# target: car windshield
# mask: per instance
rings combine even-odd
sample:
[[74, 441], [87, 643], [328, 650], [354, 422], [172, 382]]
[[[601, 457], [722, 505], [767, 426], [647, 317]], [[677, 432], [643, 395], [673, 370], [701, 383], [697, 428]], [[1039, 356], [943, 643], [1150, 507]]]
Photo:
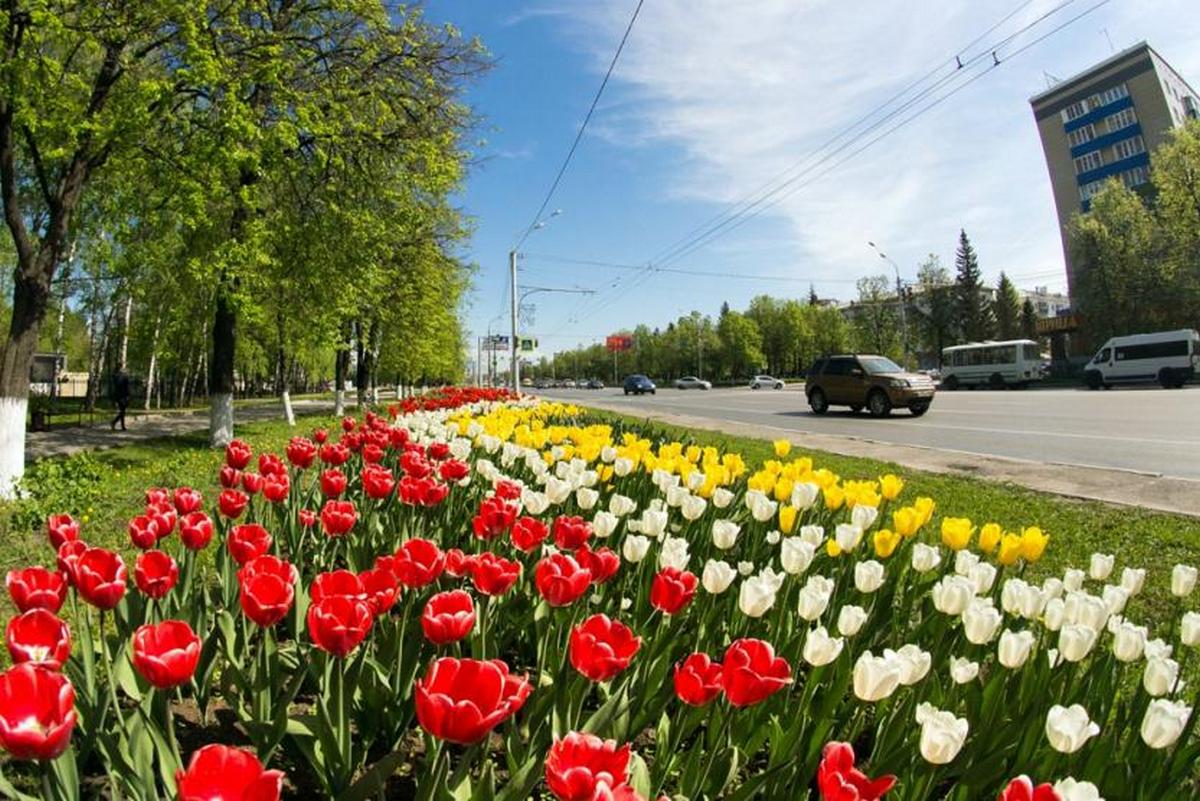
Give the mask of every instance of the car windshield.
[[904, 370], [888, 358], [880, 357], [871, 357], [867, 358], [860, 358], [859, 361], [866, 372], [870, 374], [879, 374], [900, 373]]

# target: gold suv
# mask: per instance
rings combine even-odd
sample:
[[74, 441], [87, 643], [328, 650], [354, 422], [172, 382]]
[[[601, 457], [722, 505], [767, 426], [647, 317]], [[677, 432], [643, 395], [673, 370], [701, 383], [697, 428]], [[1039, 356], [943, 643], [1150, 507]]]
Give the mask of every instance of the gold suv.
[[805, 390], [810, 407], [815, 414], [824, 414], [831, 405], [848, 406], [854, 413], [866, 408], [873, 417], [885, 417], [895, 408], [907, 408], [913, 416], [921, 416], [928, 410], [935, 394], [933, 380], [923, 374], [906, 372], [888, 358], [876, 355], [841, 354], [820, 358], [813, 363], [807, 376]]

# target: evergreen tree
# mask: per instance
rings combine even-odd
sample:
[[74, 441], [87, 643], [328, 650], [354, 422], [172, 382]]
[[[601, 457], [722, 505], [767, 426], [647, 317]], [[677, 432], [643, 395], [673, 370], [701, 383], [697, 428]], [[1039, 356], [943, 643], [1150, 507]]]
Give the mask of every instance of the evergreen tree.
[[1021, 302], [1015, 287], [1006, 274], [1002, 271], [999, 278], [994, 306], [997, 336], [1003, 340], [1013, 339], [1017, 337], [1020, 327]]
[[957, 303], [956, 326], [961, 339], [968, 342], [982, 341], [991, 338], [994, 332], [994, 321], [990, 304], [985, 296], [981, 273], [976, 254], [966, 233], [962, 229], [956, 256], [956, 287]]
[[815, 306], [819, 305], [819, 299], [814, 287], [810, 282], [810, 289], [808, 298], [808, 302], [810, 306]]
[[1037, 315], [1032, 299], [1026, 298], [1021, 309], [1021, 320], [1020, 324], [1022, 337], [1028, 339], [1037, 340]]

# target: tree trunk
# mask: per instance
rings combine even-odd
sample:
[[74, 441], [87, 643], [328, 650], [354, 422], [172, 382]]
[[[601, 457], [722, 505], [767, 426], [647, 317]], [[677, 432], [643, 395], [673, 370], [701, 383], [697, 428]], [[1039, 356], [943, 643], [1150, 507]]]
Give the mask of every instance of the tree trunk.
[[131, 315], [133, 302], [132, 295], [128, 295], [126, 299], [124, 307], [120, 346], [118, 364], [118, 372], [126, 372], [128, 368], [128, 352], [129, 332], [131, 320]]
[[366, 393], [367, 388], [368, 364], [366, 334], [362, 320], [355, 322], [355, 352], [356, 356], [355, 375], [355, 386], [359, 410], [363, 408], [367, 400]]
[[213, 351], [209, 368], [210, 422], [210, 444], [216, 448], [223, 448], [233, 439], [234, 431], [233, 409], [234, 367], [236, 340], [236, 315], [223, 280], [217, 291], [212, 333]]
[[155, 318], [152, 338], [150, 359], [147, 371], [146, 392], [144, 405], [144, 409], [148, 411], [151, 407], [151, 399], [156, 387], [156, 373], [158, 350], [158, 343], [161, 326], [161, 311]]
[[335, 406], [334, 413], [338, 418], [345, 414], [345, 394], [344, 390], [349, 364], [350, 352], [348, 348], [348, 336], [340, 344], [335, 354]]
[[8, 340], [0, 352], [0, 498], [11, 498], [16, 496], [16, 485], [24, 471], [26, 424], [31, 362], [37, 343], [40, 324], [45, 314], [49, 298], [49, 282], [40, 277], [46, 273], [35, 265], [33, 270], [18, 269], [15, 276], [13, 309]]

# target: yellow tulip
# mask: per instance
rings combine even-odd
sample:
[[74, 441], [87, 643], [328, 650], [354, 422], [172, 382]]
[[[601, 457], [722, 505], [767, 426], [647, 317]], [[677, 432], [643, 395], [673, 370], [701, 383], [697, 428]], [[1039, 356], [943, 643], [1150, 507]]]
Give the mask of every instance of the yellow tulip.
[[974, 531], [974, 527], [968, 518], [948, 518], [943, 518], [941, 528], [942, 542], [948, 547], [955, 551], [959, 551], [967, 547]]
[[822, 490], [824, 503], [825, 508], [831, 511], [835, 511], [842, 507], [845, 501], [845, 493], [841, 488], [835, 484], [826, 487]]
[[1050, 538], [1037, 527], [1028, 527], [1022, 530], [1021, 538], [1021, 556], [1027, 562], [1032, 563], [1036, 562], [1041, 558]]
[[920, 513], [914, 508], [910, 506], [897, 509], [892, 514], [893, 529], [900, 535], [906, 538], [915, 535], [920, 528], [921, 520]]
[[780, 458], [786, 457], [791, 450], [792, 444], [788, 439], [778, 439], [773, 442], [773, 447], [775, 455]]
[[699, 446], [695, 445], [689, 445], [686, 450], [685, 456], [688, 461], [695, 464], [699, 459], [701, 454], [701, 450]]
[[793, 481], [787, 478], [781, 478], [777, 480], [773, 489], [774, 499], [779, 502], [783, 502], [788, 501], [791, 497], [794, 485]]
[[913, 505], [920, 516], [920, 526], [924, 526], [931, 520], [936, 508], [936, 505], [932, 498], [926, 497], [918, 497]]
[[1001, 541], [1002, 531], [1001, 527], [998, 523], [991, 522], [983, 526], [980, 531], [979, 542], [979, 549], [984, 553], [992, 553]]
[[1014, 564], [1022, 557], [1023, 545], [1022, 537], [1011, 533], [1005, 533], [1000, 540], [999, 551], [997, 558], [998, 563], [1004, 566], [1008, 566]]
[[826, 541], [826, 552], [831, 557], [838, 557], [843, 551], [835, 539], [831, 538]]
[[903, 490], [905, 483], [903, 479], [893, 474], [888, 474], [880, 477], [879, 482], [883, 498], [887, 500], [895, 500]]
[[780, 504], [779, 509], [779, 525], [780, 531], [784, 534], [791, 534], [794, 529], [796, 522], [798, 513], [798, 509], [790, 504]]
[[902, 539], [901, 535], [888, 529], [880, 529], [874, 533], [873, 540], [875, 551], [878, 557], [885, 559], [891, 556], [900, 543]]

